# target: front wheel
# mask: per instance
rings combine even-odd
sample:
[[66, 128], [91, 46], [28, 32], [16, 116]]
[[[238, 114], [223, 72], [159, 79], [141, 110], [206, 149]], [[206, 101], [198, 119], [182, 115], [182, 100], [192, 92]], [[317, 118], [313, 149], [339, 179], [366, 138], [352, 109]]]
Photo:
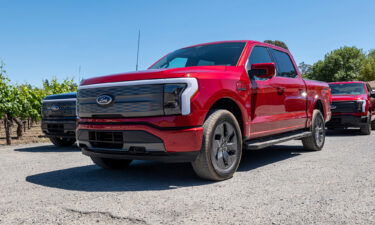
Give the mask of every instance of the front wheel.
[[132, 161], [133, 160], [122, 159], [116, 160], [118, 159], [102, 158], [98, 157], [94, 157], [92, 156], [91, 158], [94, 163], [98, 166], [105, 169], [124, 169], [128, 167]]
[[194, 170], [199, 177], [210, 180], [219, 181], [231, 178], [238, 168], [241, 159], [242, 151], [242, 137], [239, 125], [236, 119], [232, 113], [226, 110], [217, 110], [212, 112], [203, 125], [204, 129], [202, 148], [197, 158], [192, 164]]
[[311, 128], [312, 135], [304, 138], [302, 140], [303, 145], [306, 150], [315, 151], [319, 151], [323, 148], [325, 141], [325, 123], [324, 118], [322, 114], [319, 110], [314, 110], [313, 113]]
[[364, 126], [363, 125], [360, 129], [361, 134], [364, 135], [370, 135], [371, 133], [372, 126], [371, 119], [371, 115], [370, 112], [367, 120], [367, 122]]
[[55, 145], [61, 147], [67, 147], [72, 145], [76, 142], [75, 138], [68, 138], [54, 137], [50, 137], [50, 141]]

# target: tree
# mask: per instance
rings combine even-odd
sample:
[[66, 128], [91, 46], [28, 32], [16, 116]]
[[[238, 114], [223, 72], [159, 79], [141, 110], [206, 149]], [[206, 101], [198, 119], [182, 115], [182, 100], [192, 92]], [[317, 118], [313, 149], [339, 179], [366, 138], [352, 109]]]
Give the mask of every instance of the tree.
[[366, 57], [362, 50], [355, 47], [342, 47], [325, 55], [324, 59], [317, 62], [313, 64], [310, 72], [306, 76], [307, 78], [317, 80], [329, 82], [338, 81], [343, 81], [360, 80], [360, 72], [362, 68], [363, 63]]
[[288, 50], [288, 47], [285, 43], [285, 42], [277, 40], [271, 41], [273, 40], [265, 40], [264, 43], [266, 43], [281, 47]]
[[367, 55], [365, 61], [364, 59], [363, 65], [360, 72], [360, 80], [365, 81], [371, 81], [375, 80], [375, 50], [371, 50]]
[[77, 91], [77, 84], [73, 83], [73, 79], [66, 79], [59, 83], [55, 77], [51, 81], [47, 80], [43, 81], [43, 88], [36, 88], [28, 84], [14, 85], [11, 84], [4, 68], [4, 63], [0, 61], [0, 119], [2, 119], [4, 125], [7, 145], [11, 145], [11, 138], [13, 123], [14, 121], [17, 125], [17, 138], [21, 138], [26, 129], [26, 121], [33, 121], [37, 121], [41, 119], [41, 115], [42, 99], [48, 95]]
[[307, 64], [304, 62], [300, 62], [302, 63], [299, 63], [298, 67], [302, 75], [304, 76], [309, 73], [311, 72], [312, 66], [313, 65]]

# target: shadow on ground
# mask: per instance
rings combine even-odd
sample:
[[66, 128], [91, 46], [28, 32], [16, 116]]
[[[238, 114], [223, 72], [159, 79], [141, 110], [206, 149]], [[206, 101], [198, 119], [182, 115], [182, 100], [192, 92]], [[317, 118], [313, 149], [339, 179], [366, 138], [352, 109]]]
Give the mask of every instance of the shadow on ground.
[[[69, 190], [94, 192], [109, 191], [137, 191], [160, 190], [167, 190], [181, 187], [207, 185], [213, 182], [198, 179], [189, 163], [162, 163], [151, 161], [134, 161], [128, 169], [119, 171], [111, 170], [104, 170], [94, 165], [90, 165], [64, 169], [33, 175], [26, 177], [26, 181], [43, 186]], [[303, 151], [303, 147], [291, 146], [274, 146], [265, 150], [260, 150], [256, 152], [248, 152], [244, 156], [238, 172], [243, 172], [291, 158], [299, 155]]]
[[75, 146], [65, 147], [60, 147], [53, 145], [48, 145], [44, 146], [39, 146], [22, 148], [18, 148], [14, 149], [14, 151], [23, 152], [32, 152], [36, 153], [49, 152], [75, 152], [80, 151], [80, 149], [74, 145]]
[[360, 129], [337, 129], [333, 130], [327, 130], [326, 135], [329, 136], [338, 136], [336, 137], [343, 136], [364, 136], [360, 133]]

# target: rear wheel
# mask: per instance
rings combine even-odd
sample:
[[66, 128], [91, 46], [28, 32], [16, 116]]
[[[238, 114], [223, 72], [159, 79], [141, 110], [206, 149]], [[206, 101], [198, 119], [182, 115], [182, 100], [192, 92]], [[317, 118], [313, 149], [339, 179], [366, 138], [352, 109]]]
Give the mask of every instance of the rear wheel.
[[242, 152], [242, 137], [239, 125], [233, 114], [226, 110], [216, 110], [207, 118], [203, 126], [204, 127], [204, 131], [202, 147], [200, 153], [196, 159], [192, 164], [194, 170], [199, 177], [210, 180], [218, 181], [231, 178], [239, 166]]
[[303, 145], [305, 149], [313, 151], [319, 151], [323, 148], [325, 141], [325, 123], [324, 118], [322, 114], [319, 110], [314, 110], [313, 113], [311, 129], [312, 135], [304, 138], [302, 140]]
[[114, 159], [95, 157], [91, 157], [92, 161], [98, 166], [105, 169], [124, 169], [128, 167], [132, 161], [132, 160], [123, 159], [117, 160], [119, 159]]
[[62, 147], [67, 147], [72, 145], [76, 142], [75, 138], [69, 138], [55, 137], [51, 137], [49, 138], [52, 143], [57, 146]]

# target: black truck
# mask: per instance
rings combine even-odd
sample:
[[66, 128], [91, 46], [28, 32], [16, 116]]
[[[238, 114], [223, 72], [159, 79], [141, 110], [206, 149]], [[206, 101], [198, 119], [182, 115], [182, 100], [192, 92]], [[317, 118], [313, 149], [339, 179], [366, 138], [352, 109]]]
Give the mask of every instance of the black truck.
[[77, 119], [76, 108], [76, 92], [68, 93], [47, 96], [43, 99], [42, 110], [42, 130], [45, 135], [49, 138], [54, 145], [59, 146], [69, 146], [73, 145], [76, 141], [75, 134]]

